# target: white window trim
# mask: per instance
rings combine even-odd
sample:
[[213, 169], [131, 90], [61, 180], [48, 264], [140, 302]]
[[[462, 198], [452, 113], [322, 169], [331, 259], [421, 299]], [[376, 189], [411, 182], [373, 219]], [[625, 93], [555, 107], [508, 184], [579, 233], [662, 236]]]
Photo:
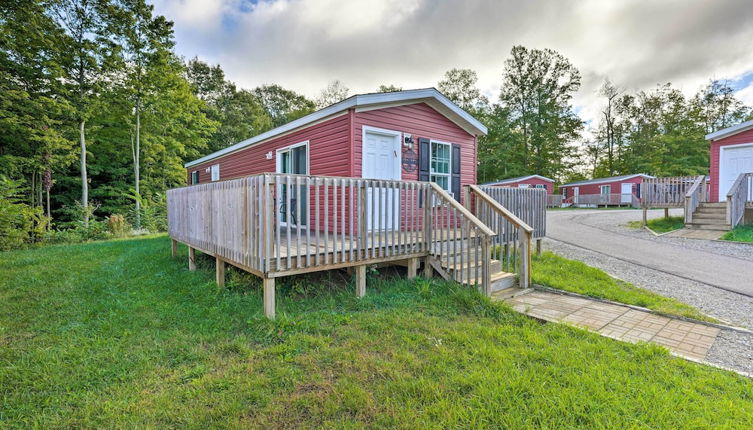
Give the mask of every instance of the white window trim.
[[719, 159], [719, 166], [716, 179], [717, 183], [718, 193], [718, 202], [725, 202], [727, 199], [727, 192], [722, 191], [722, 174], [724, 167], [724, 159], [723, 154], [725, 150], [731, 149], [735, 149], [749, 146], [753, 146], [753, 142], [747, 143], [720, 146]]
[[397, 162], [393, 167], [393, 175], [398, 178], [394, 180], [402, 180], [402, 132], [394, 130], [386, 129], [366, 125], [362, 126], [361, 157], [361, 176], [363, 179], [363, 173], [365, 170], [365, 157], [363, 157], [363, 149], [366, 142], [366, 136], [367, 132], [391, 136], [395, 139], [396, 144], [394, 149], [397, 153]]
[[520, 184], [519, 183], [518, 188], [522, 188], [525, 189], [530, 188], [530, 184]]
[[542, 184], [535, 184], [534, 188], [539, 189], [546, 189], [546, 185]]
[[[219, 181], [221, 177], [220, 168], [220, 164], [218, 163], [210, 166], [210, 179], [212, 182]], [[216, 174], [216, 179], [215, 176], [215, 172]]]
[[605, 194], [610, 196], [611, 192], [611, 184], [607, 184], [605, 185], [600, 185], [600, 193], [601, 195], [605, 195], [604, 190], [606, 189], [609, 191]]
[[[191, 171], [191, 185], [194, 185], [199, 183], [200, 179], [200, 174], [198, 170], [193, 170], [195, 171]], [[194, 181], [194, 174], [196, 178], [196, 179], [195, 183]]]
[[281, 170], [282, 166], [281, 159], [282, 161], [281, 153], [303, 146], [307, 147], [306, 148], [306, 170], [305, 175], [310, 175], [310, 148], [309, 141], [307, 140], [301, 142], [277, 149], [276, 152], [276, 173], [282, 173]]
[[[448, 189], [444, 190], [454, 198], [459, 198], [459, 196], [454, 196], [452, 192], [452, 169], [453, 163], [452, 144], [448, 142], [430, 139], [429, 158], [429, 179], [431, 183], [431, 177], [434, 175], [446, 176], [448, 179]], [[431, 165], [431, 155], [433, 147], [431, 146], [435, 144], [439, 144], [449, 146], [449, 159], [448, 172], [447, 174], [441, 173], [433, 173]]]

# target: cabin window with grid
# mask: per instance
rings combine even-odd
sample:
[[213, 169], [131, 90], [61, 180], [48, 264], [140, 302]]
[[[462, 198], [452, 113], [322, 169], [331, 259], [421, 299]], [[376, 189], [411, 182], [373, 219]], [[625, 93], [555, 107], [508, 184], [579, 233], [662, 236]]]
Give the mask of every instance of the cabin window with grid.
[[446, 191], [451, 194], [450, 182], [451, 152], [451, 144], [432, 141], [431, 146], [430, 175], [430, 180], [436, 183]]
[[192, 171], [191, 174], [191, 184], [198, 184], [199, 182], [199, 171]]

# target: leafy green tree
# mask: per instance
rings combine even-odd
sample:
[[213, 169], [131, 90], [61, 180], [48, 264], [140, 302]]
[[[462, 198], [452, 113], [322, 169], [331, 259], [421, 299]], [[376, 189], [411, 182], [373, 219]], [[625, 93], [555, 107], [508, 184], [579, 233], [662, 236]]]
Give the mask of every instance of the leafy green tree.
[[469, 112], [477, 114], [486, 110], [489, 103], [488, 99], [481, 93], [477, 86], [478, 78], [476, 72], [470, 69], [461, 69], [453, 68], [445, 73], [444, 77], [438, 84], [437, 89], [460, 107]]
[[[85, 209], [89, 204], [89, 181], [87, 175], [87, 158], [86, 123], [95, 108], [98, 93], [105, 82], [111, 66], [108, 59], [113, 47], [106, 29], [104, 14], [106, 14], [108, 4], [106, 0], [59, 0], [52, 4], [50, 11], [64, 30], [67, 37], [63, 38], [60, 49], [65, 53], [62, 64], [69, 99], [75, 110], [75, 118], [78, 125], [78, 133], [80, 149], [81, 203]], [[83, 222], [88, 225], [88, 216]]]
[[694, 113], [702, 123], [707, 133], [711, 133], [736, 124], [745, 121], [747, 117], [753, 113], [753, 109], [747, 106], [735, 96], [735, 90], [731, 86], [728, 81], [716, 80], [712, 80], [694, 96], [691, 102]]
[[340, 80], [333, 80], [322, 90], [316, 101], [316, 107], [320, 109], [339, 102], [348, 97], [349, 90]]
[[512, 129], [511, 136], [514, 153], [510, 162], [510, 175], [539, 174], [557, 178], [573, 166], [577, 153], [574, 143], [579, 138], [583, 123], [574, 112], [571, 99], [580, 87], [580, 73], [564, 56], [550, 49], [528, 49], [522, 46], [514, 46], [511, 52], [511, 57], [505, 61], [503, 80], [500, 96], [500, 105], [509, 112], [509, 122]]
[[252, 92], [259, 100], [263, 108], [271, 118], [273, 127], [277, 127], [315, 111], [315, 103], [309, 100], [305, 97], [293, 91], [285, 89], [278, 85], [264, 85], [254, 89]]
[[0, 170], [12, 178], [23, 181], [28, 203], [34, 206], [45, 206], [49, 218], [50, 212], [50, 193], [54, 180], [53, 172], [62, 172], [75, 158], [72, 142], [62, 134], [64, 122], [71, 108], [62, 95], [62, 71], [59, 65], [61, 55], [60, 42], [63, 36], [61, 29], [45, 12], [45, 3], [38, 1], [9, 0], [0, 5], [0, 81]]
[[404, 88], [395, 85], [389, 84], [391, 85], [381, 85], [377, 88], [376, 92], [379, 93], [396, 92], [404, 90], [402, 89]]

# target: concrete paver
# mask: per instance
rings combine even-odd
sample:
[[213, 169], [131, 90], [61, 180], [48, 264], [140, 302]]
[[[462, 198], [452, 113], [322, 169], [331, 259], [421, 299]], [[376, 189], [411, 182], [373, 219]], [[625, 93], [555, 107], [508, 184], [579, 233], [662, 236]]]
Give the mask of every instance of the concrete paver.
[[535, 291], [504, 300], [516, 311], [530, 316], [552, 322], [569, 324], [590, 330], [615, 339], [630, 342], [649, 342], [664, 346], [676, 355], [696, 360], [703, 360], [720, 332], [719, 328], [698, 323], [666, 317], [649, 312], [617, 304], [607, 303], [591, 299], [542, 291]]

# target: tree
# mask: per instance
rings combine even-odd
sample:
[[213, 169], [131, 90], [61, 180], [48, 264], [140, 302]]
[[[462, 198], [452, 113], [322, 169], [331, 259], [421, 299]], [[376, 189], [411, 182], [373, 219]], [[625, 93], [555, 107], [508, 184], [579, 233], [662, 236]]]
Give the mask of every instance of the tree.
[[[612, 82], [607, 79], [603, 82], [598, 94], [605, 98], [606, 102], [601, 112], [602, 116], [598, 128], [596, 135], [599, 142], [606, 150], [607, 162], [605, 176], [614, 176], [616, 171], [615, 164], [615, 151], [621, 137], [619, 130], [618, 119], [616, 115], [616, 105], [621, 92]], [[599, 153], [598, 148], [592, 148], [591, 154], [594, 158], [594, 163], [597, 163]], [[598, 166], [594, 164], [594, 174]]]
[[78, 126], [80, 152], [81, 204], [85, 211], [84, 224], [88, 226], [89, 185], [87, 175], [86, 123], [93, 110], [97, 95], [108, 69], [108, 50], [111, 46], [106, 33], [103, 16], [107, 3], [102, 0], [61, 0], [53, 4], [51, 12], [66, 32], [62, 48], [67, 55], [63, 64], [64, 76], [67, 83], [69, 97], [75, 110], [75, 116]]
[[135, 228], [141, 229], [141, 192], [140, 188], [141, 164], [141, 110], [157, 96], [153, 83], [157, 80], [155, 74], [165, 73], [163, 60], [173, 45], [172, 38], [172, 24], [161, 16], [153, 17], [153, 6], [147, 4], [142, 0], [118, 0], [117, 4], [112, 7], [108, 15], [110, 28], [118, 37], [123, 75], [123, 86], [132, 107], [134, 122], [131, 143], [135, 197]]
[[62, 131], [64, 123], [70, 113], [70, 106], [63, 96], [61, 63], [63, 31], [45, 12], [43, 1], [15, 1], [3, 2], [0, 7], [0, 99], [0, 171], [17, 180], [23, 179], [23, 185], [29, 205], [46, 207], [48, 218], [51, 214], [50, 191], [54, 182], [52, 173], [64, 170], [75, 158], [73, 143], [65, 137]]
[[564, 56], [550, 49], [541, 50], [515, 46], [511, 52], [511, 57], [505, 61], [503, 80], [500, 96], [500, 104], [510, 112], [510, 125], [513, 129], [513, 139], [517, 140], [516, 163], [518, 170], [513, 174], [540, 174], [552, 177], [558, 177], [573, 164], [576, 151], [573, 144], [580, 134], [582, 122], [574, 112], [571, 103], [573, 96], [580, 86], [580, 73]]
[[743, 102], [736, 98], [735, 91], [730, 85], [728, 81], [712, 80], [692, 98], [692, 105], [695, 112], [708, 134], [744, 121], [749, 114], [753, 113], [749, 107], [745, 106]]
[[403, 91], [402, 87], [390, 84], [391, 85], [380, 85], [375, 92], [380, 93], [394, 92]]
[[476, 72], [470, 69], [461, 69], [453, 68], [445, 73], [444, 78], [438, 82], [438, 90], [459, 106], [465, 110], [473, 113], [477, 113], [486, 109], [488, 105], [488, 99], [482, 95], [480, 91], [477, 87], [478, 78]]
[[264, 85], [254, 89], [252, 92], [259, 100], [263, 108], [271, 118], [273, 127], [277, 127], [298, 118], [306, 115], [314, 111], [315, 107], [315, 103], [307, 99], [301, 95], [277, 85]]
[[322, 90], [316, 101], [316, 107], [320, 109], [341, 101], [348, 97], [349, 90], [340, 80], [334, 80], [328, 84], [326, 88]]

